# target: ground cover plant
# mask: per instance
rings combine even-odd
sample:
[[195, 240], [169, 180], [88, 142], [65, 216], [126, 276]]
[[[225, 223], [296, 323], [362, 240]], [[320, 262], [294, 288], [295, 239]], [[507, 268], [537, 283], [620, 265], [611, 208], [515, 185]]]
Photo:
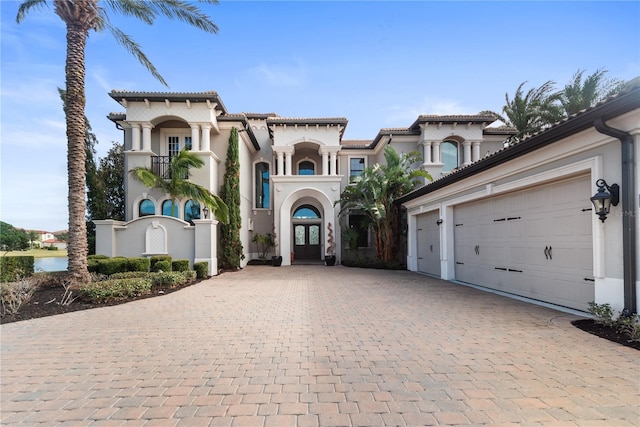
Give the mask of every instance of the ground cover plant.
[[[184, 260], [161, 260], [156, 263], [169, 266], [167, 271], [136, 271], [140, 264], [136, 258], [122, 258], [90, 257], [89, 264], [93, 269], [91, 282], [72, 287], [66, 272], [48, 273], [39, 273], [13, 281], [0, 283], [0, 315], [1, 323], [8, 323], [82, 310], [124, 303], [140, 299], [164, 295], [194, 284], [207, 277], [208, 263], [196, 263], [193, 270], [188, 269], [188, 261]], [[171, 271], [172, 264], [176, 267], [175, 271]]]

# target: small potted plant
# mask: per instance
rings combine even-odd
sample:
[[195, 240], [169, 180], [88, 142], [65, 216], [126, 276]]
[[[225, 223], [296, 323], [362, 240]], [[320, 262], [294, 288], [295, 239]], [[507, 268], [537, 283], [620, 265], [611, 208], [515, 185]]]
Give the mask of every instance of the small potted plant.
[[274, 254], [272, 257], [272, 265], [278, 267], [282, 265], [283, 257], [280, 255], [275, 255], [277, 252], [278, 243], [277, 236], [275, 229], [275, 225], [271, 234], [272, 238], [272, 244], [274, 252]]
[[327, 237], [327, 242], [328, 244], [325, 257], [325, 263], [327, 266], [331, 266], [335, 265], [336, 261], [335, 250], [335, 244], [334, 240], [332, 227], [331, 223], [328, 223], [327, 228], [328, 228]]
[[256, 244], [258, 251], [258, 256], [260, 264], [268, 264], [267, 255], [271, 250], [274, 245], [273, 235], [270, 233], [260, 234], [262, 233], [256, 233], [252, 240]]

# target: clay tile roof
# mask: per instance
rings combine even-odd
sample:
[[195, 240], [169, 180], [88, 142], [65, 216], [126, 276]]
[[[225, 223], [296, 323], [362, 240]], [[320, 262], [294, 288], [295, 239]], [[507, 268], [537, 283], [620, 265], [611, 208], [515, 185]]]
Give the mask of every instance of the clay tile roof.
[[420, 124], [427, 123], [470, 123], [481, 124], [483, 123], [487, 125], [495, 122], [498, 118], [492, 114], [479, 114], [475, 115], [420, 115], [416, 120], [409, 128], [417, 128]]
[[166, 100], [173, 102], [183, 102], [188, 100], [191, 102], [204, 102], [209, 101], [217, 104], [216, 109], [220, 110], [223, 114], [227, 114], [227, 110], [216, 91], [194, 92], [143, 92], [120, 90], [113, 90], [108, 94], [119, 103], [123, 99], [129, 101], [138, 102], [147, 100], [155, 102], [163, 102]]

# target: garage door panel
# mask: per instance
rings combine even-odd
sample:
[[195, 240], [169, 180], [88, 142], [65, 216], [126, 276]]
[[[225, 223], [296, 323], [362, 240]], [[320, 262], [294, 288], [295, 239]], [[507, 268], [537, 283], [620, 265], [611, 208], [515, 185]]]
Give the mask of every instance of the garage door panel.
[[589, 176], [581, 176], [459, 206], [454, 209], [455, 230], [454, 247], [456, 266], [456, 279], [564, 306], [585, 310], [588, 302], [594, 299], [591, 223], [592, 212], [584, 209], [591, 195]]

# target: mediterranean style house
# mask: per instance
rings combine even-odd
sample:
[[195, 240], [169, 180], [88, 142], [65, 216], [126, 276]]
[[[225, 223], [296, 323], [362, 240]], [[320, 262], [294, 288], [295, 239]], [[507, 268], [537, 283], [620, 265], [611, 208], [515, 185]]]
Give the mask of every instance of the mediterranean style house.
[[[636, 292], [638, 199], [633, 185], [638, 186], [637, 157], [625, 158], [628, 145], [637, 151], [640, 131], [640, 88], [636, 86], [620, 95], [575, 115], [516, 145], [505, 144], [514, 129], [496, 126], [494, 115], [422, 115], [406, 128], [382, 128], [373, 140], [343, 140], [347, 118], [287, 118], [274, 114], [229, 113], [217, 93], [157, 93], [113, 91], [109, 95], [126, 110], [108, 115], [123, 132], [126, 171], [142, 165], [163, 174], [170, 159], [185, 147], [203, 159], [205, 167], [191, 171], [189, 179], [219, 194], [231, 129], [239, 129], [241, 239], [245, 253], [244, 264], [260, 255], [252, 240], [255, 233], [275, 233], [278, 243], [273, 254], [283, 256], [283, 267], [300, 262], [321, 261], [334, 245], [338, 262], [355, 249], [343, 242], [341, 230], [358, 227], [363, 218], [356, 212], [339, 219], [337, 202], [351, 177], [384, 160], [384, 147], [391, 146], [399, 153], [419, 150], [424, 160], [420, 166], [434, 178], [398, 201], [408, 220], [403, 230], [407, 240], [406, 259], [409, 270], [565, 307], [586, 311], [588, 302], [609, 303], [620, 309], [636, 305]], [[96, 220], [96, 253], [112, 256], [147, 256], [166, 254], [193, 262], [208, 261], [211, 276], [217, 274], [218, 222], [194, 200], [178, 200], [175, 210], [168, 195], [145, 187], [126, 173], [126, 221]], [[622, 205], [612, 206], [605, 223], [593, 213], [591, 200], [598, 179], [620, 184]], [[368, 231], [362, 229], [356, 239], [360, 257], [372, 249]], [[632, 245], [622, 238], [632, 232]], [[623, 176], [626, 167], [631, 169], [631, 178]]]

